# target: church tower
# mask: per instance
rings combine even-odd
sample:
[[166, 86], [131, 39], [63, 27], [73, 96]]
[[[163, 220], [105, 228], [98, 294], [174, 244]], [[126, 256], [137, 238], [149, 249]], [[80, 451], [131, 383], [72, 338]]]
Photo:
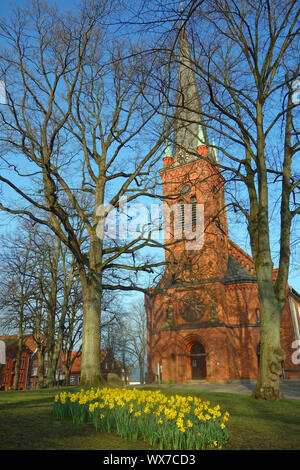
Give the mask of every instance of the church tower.
[[[222, 381], [241, 379], [256, 379], [258, 370], [260, 334], [260, 310], [253, 259], [229, 238], [224, 193], [224, 181], [202, 117], [201, 102], [186, 32], [182, 27], [180, 35], [178, 61], [178, 80], [174, 129], [172, 150], [167, 144], [161, 174], [164, 203], [165, 271], [159, 283], [151, 289], [145, 297], [145, 307], [147, 315], [147, 360], [149, 381], [184, 382], [191, 380]], [[284, 329], [282, 344], [287, 351], [287, 366], [291, 368], [291, 355], [288, 351], [293, 332], [288, 301], [282, 315]]]
[[228, 231], [224, 197], [224, 180], [216, 163], [216, 152], [210, 147], [206, 129], [201, 122], [201, 103], [186, 32], [183, 28], [180, 33], [179, 48], [178, 84], [177, 93], [172, 155], [168, 145], [162, 168], [161, 175], [164, 201], [166, 260], [170, 263], [168, 268], [173, 276], [191, 276], [195, 279], [219, 278], [225, 275], [228, 259]]

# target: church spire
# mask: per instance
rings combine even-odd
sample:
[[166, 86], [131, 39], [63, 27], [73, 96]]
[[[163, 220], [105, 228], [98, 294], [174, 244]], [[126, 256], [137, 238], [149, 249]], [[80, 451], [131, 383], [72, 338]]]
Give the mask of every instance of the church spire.
[[173, 158], [178, 159], [178, 154], [182, 153], [182, 147], [189, 153], [196, 153], [198, 145], [208, 146], [208, 140], [205, 127], [201, 123], [201, 104], [196, 79], [195, 71], [192, 63], [190, 46], [184, 26], [181, 26], [179, 41], [179, 56], [178, 79], [178, 84], [176, 102], [175, 125], [174, 135]]

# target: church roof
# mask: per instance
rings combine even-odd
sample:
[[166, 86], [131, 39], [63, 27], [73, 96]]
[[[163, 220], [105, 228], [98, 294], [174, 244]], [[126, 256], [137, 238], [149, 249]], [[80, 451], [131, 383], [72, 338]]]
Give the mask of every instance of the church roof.
[[248, 271], [240, 265], [238, 261], [236, 261], [230, 254], [229, 256], [226, 273], [223, 279], [223, 283], [227, 284], [231, 284], [243, 282], [256, 282], [256, 278]]

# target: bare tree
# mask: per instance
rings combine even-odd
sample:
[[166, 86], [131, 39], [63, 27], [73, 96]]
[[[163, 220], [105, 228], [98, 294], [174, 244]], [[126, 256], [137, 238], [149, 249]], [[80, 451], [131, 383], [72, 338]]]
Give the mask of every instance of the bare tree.
[[144, 385], [145, 379], [145, 367], [146, 363], [147, 343], [147, 322], [146, 313], [144, 305], [144, 301], [140, 300], [133, 307], [127, 319], [126, 325], [127, 349], [136, 360], [139, 366], [140, 383]]
[[[56, 365], [60, 355], [66, 343], [74, 344], [74, 329], [79, 315], [82, 316], [82, 297], [78, 274], [75, 267], [74, 258], [55, 236], [42, 228], [25, 222], [17, 230], [17, 236], [8, 239], [3, 236], [3, 244], [4, 250], [1, 256], [2, 262], [0, 286], [0, 306], [1, 310], [0, 323], [5, 330], [11, 333], [17, 331], [18, 339], [18, 352], [16, 364], [16, 371], [14, 387], [17, 388], [18, 383], [20, 362], [24, 340], [24, 334], [32, 334], [37, 345], [39, 387], [54, 385], [56, 381], [55, 377]], [[48, 356], [47, 363], [47, 381], [44, 385], [44, 357], [46, 352]]]
[[136, 301], [128, 307], [118, 305], [118, 297], [116, 297], [115, 304], [107, 316], [107, 322], [102, 325], [103, 331], [103, 345], [104, 349], [109, 351], [111, 355], [121, 363], [127, 376], [134, 367], [137, 362], [140, 370], [140, 381], [143, 385], [145, 379], [144, 374], [146, 361], [147, 339], [147, 329], [146, 314], [143, 300]]
[[1, 255], [0, 299], [0, 307], [1, 313], [0, 322], [3, 329], [9, 333], [17, 331], [18, 345], [13, 389], [17, 390], [18, 386], [24, 335], [28, 330], [29, 324], [30, 310], [29, 306], [34, 295], [35, 281], [36, 260], [32, 257], [31, 242], [29, 238], [25, 244], [24, 239], [25, 233], [9, 238], [3, 237], [2, 242], [3, 251]]
[[[134, 253], [148, 242], [139, 237], [135, 240], [105, 246], [97, 233], [97, 227], [108, 213], [108, 207], [118, 208], [123, 197], [133, 200], [141, 194], [148, 194], [153, 161], [168, 131], [157, 123], [157, 110], [161, 105], [162, 95], [153, 94], [146, 99], [146, 84], [151, 78], [151, 70], [157, 65], [152, 59], [140, 61], [138, 47], [119, 45], [106, 25], [113, 12], [113, 2], [100, 0], [84, 1], [74, 15], [66, 15], [42, 2], [34, 0], [30, 9], [15, 9], [11, 18], [0, 22], [0, 34], [7, 46], [1, 50], [1, 74], [6, 83], [7, 105], [0, 111], [1, 127], [0, 145], [3, 170], [0, 178], [4, 191], [13, 191], [16, 199], [0, 203], [0, 209], [11, 214], [22, 215], [49, 228], [74, 256], [81, 281], [83, 300], [82, 364], [81, 383], [87, 386], [101, 382], [100, 365], [100, 317], [103, 286], [103, 275], [109, 271], [124, 269], [145, 270], [145, 265], [134, 266]], [[79, 219], [85, 226], [86, 243], [80, 242], [73, 223]], [[88, 210], [82, 203], [82, 194], [89, 198]], [[131, 264], [120, 261], [125, 255], [131, 256]], [[99, 206], [107, 209], [99, 216]], [[133, 288], [129, 282], [123, 288]]]
[[[183, 128], [200, 121], [194, 117], [196, 112], [210, 137], [211, 146], [218, 152], [219, 159], [216, 163], [229, 183], [230, 197], [226, 205], [241, 213], [246, 220], [257, 278], [259, 299], [261, 307], [261, 355], [259, 375], [254, 395], [258, 398], [273, 400], [280, 398], [280, 379], [285, 355], [280, 343], [280, 321], [282, 309], [286, 302], [286, 291], [290, 260], [291, 223], [300, 214], [299, 197], [299, 169], [296, 164], [296, 158], [299, 153], [299, 132], [296, 128], [296, 114], [300, 112], [293, 85], [300, 72], [299, 57], [299, 18], [300, 12], [298, 2], [292, 0], [284, 2], [263, 0], [255, 2], [246, 2], [230, 0], [189, 2], [177, 18], [177, 31], [176, 40], [189, 32], [193, 43], [192, 49], [186, 48], [188, 61], [195, 70], [202, 95], [202, 109], [195, 110], [181, 103], [189, 118], [182, 124]], [[278, 217], [276, 227], [280, 226], [280, 246], [278, 275], [274, 284], [273, 273], [273, 257], [270, 235], [272, 230], [271, 215], [275, 210]], [[176, 88], [170, 81], [170, 105]], [[170, 53], [171, 61], [179, 61], [173, 47]], [[216, 143], [212, 144], [212, 136]]]

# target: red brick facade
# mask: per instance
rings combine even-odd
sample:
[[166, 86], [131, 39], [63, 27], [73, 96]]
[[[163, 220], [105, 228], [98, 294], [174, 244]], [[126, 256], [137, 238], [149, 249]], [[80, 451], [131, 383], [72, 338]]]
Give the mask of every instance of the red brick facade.
[[[164, 381], [185, 381], [195, 379], [205, 379], [209, 381], [225, 381], [237, 379], [256, 379], [258, 371], [260, 334], [260, 312], [254, 266], [252, 258], [228, 238], [228, 233], [226, 211], [222, 210], [224, 204], [223, 179], [214, 166], [204, 160], [191, 158], [190, 162], [177, 166], [165, 167], [161, 172], [163, 187], [163, 193], [170, 206], [182, 200], [188, 205], [194, 196], [198, 204], [204, 204], [204, 242], [200, 249], [190, 251], [185, 241], [175, 241], [176, 230], [181, 230], [182, 219], [174, 220], [167, 239], [166, 260], [169, 264], [158, 287], [159, 293], [145, 298], [148, 323], [148, 379], [152, 380], [160, 374], [160, 379]], [[292, 344], [297, 338], [291, 315], [290, 302], [290, 289], [287, 287], [287, 302], [282, 314], [281, 329], [282, 346], [286, 352], [286, 359], [283, 365], [285, 378], [300, 378], [300, 367], [291, 360], [293, 351]], [[300, 298], [294, 293], [293, 300], [298, 316], [298, 326], [300, 326]], [[181, 189], [189, 184], [189, 196], [181, 197]], [[274, 277], [278, 273], [274, 269]], [[180, 195], [174, 199], [174, 194]], [[170, 158], [167, 163], [172, 164]]]
[[[175, 119], [172, 156], [168, 145], [161, 174], [164, 202], [164, 224], [166, 269], [159, 285], [145, 296], [145, 306], [147, 314], [148, 342], [148, 380], [179, 381], [198, 379], [227, 381], [237, 379], [256, 379], [258, 371], [260, 338], [260, 306], [258, 298], [254, 264], [252, 258], [229, 238], [224, 192], [225, 181], [218, 166], [217, 156], [208, 139], [206, 128], [201, 121], [201, 102], [190, 56], [190, 50], [186, 34], [182, 27], [180, 35], [177, 105]], [[281, 341], [287, 357], [283, 365], [285, 377], [300, 377], [300, 368], [293, 358], [293, 345], [295, 340], [300, 341], [300, 296], [287, 286], [287, 301], [282, 313], [281, 328]], [[192, 233], [196, 238], [196, 243], [193, 247], [188, 240]], [[274, 280], [278, 273], [274, 269]], [[197, 236], [203, 232], [205, 237]]]
[[[16, 335], [11, 336], [0, 336], [0, 341], [3, 341], [5, 345], [5, 364], [0, 364], [0, 390], [13, 390], [16, 371], [18, 348], [18, 340]], [[18, 384], [18, 390], [24, 390], [28, 388], [31, 366], [31, 358], [33, 353], [36, 348], [36, 344], [31, 335], [29, 335], [24, 337], [21, 356], [19, 377]]]
[[[39, 364], [37, 352], [37, 345], [32, 335], [25, 335], [23, 339], [23, 343], [19, 377], [17, 390], [32, 390], [38, 388], [39, 376]], [[0, 364], [0, 390], [14, 390], [14, 381], [16, 370], [18, 347], [18, 339], [16, 334], [12, 336], [0, 336], [0, 341], [5, 342], [5, 364]], [[108, 373], [114, 373], [125, 380], [124, 372], [120, 364], [114, 359], [113, 355], [101, 350], [100, 355], [101, 372], [105, 379]], [[69, 376], [70, 385], [79, 385], [81, 372], [81, 353], [72, 352], [71, 360], [73, 359]], [[61, 354], [56, 365], [56, 371], [55, 376], [57, 385], [66, 385], [66, 373]], [[48, 356], [46, 351], [44, 358], [44, 370], [43, 375], [44, 379], [44, 383], [46, 383], [48, 367]]]

